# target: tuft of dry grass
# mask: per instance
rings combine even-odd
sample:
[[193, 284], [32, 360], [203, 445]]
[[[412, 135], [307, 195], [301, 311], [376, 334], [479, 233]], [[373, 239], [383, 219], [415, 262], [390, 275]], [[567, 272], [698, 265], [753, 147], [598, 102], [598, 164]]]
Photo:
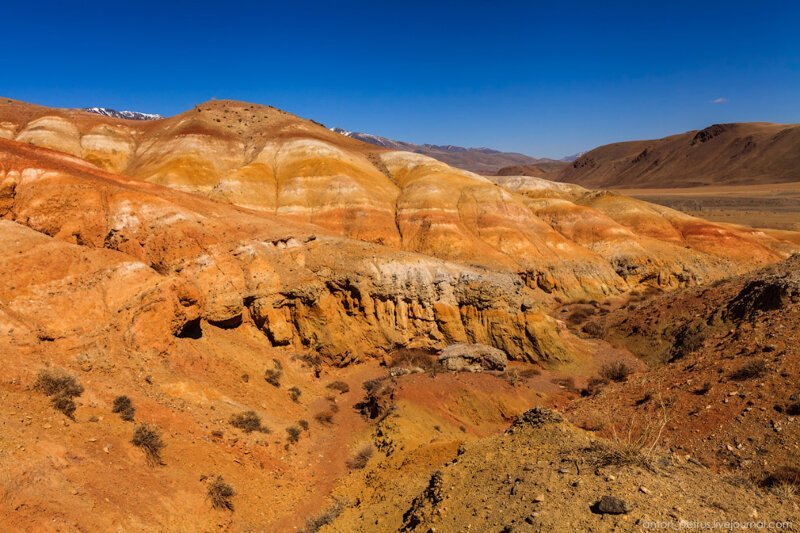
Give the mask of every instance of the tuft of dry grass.
[[622, 382], [626, 381], [629, 375], [633, 373], [633, 370], [627, 363], [620, 361], [603, 365], [600, 370], [600, 375], [607, 380], [617, 382]]
[[270, 433], [269, 429], [262, 425], [260, 417], [253, 411], [244, 411], [246, 412], [239, 413], [232, 416], [229, 421], [230, 425], [239, 429], [246, 433], [250, 433], [257, 431], [264, 433]]
[[231, 499], [236, 493], [232, 486], [225, 482], [222, 476], [218, 476], [212, 480], [208, 487], [207, 494], [211, 502], [213, 508], [217, 509], [233, 511], [234, 509]]
[[135, 409], [130, 398], [124, 395], [120, 395], [114, 399], [112, 412], [119, 414], [121, 419], [127, 421], [131, 421], [134, 419]]
[[326, 388], [336, 391], [340, 392], [342, 394], [349, 392], [350, 388], [348, 384], [342, 381], [335, 381], [328, 384]]
[[265, 381], [270, 384], [277, 388], [281, 387], [280, 386], [280, 381], [283, 374], [282, 366], [279, 360], [273, 358], [273, 368], [265, 370]]
[[336, 500], [330, 507], [320, 514], [308, 519], [306, 525], [306, 531], [309, 533], [315, 533], [324, 526], [332, 523], [344, 510], [344, 505], [342, 501]]
[[287, 448], [289, 444], [294, 444], [298, 442], [300, 438], [302, 430], [297, 426], [290, 426], [286, 428], [287, 436]]
[[299, 399], [302, 393], [300, 389], [298, 387], [294, 386], [288, 389], [289, 395], [292, 401], [296, 403], [299, 403]]
[[76, 405], [73, 398], [80, 396], [84, 391], [84, 387], [79, 383], [75, 377], [61, 370], [43, 369], [39, 373], [35, 382], [33, 388], [51, 398], [51, 405], [57, 410], [61, 412], [71, 419], [74, 419], [74, 414], [76, 410]]
[[314, 417], [315, 420], [322, 425], [333, 425], [333, 413], [329, 411], [322, 411], [324, 412], [317, 413]]
[[360, 470], [365, 468], [373, 454], [373, 448], [371, 444], [368, 444], [363, 447], [350, 459], [345, 463], [350, 470]]
[[737, 381], [744, 381], [750, 379], [758, 378], [764, 376], [768, 371], [765, 361], [758, 359], [745, 364], [729, 375], [730, 379]]
[[155, 465], [162, 464], [161, 456], [161, 452], [165, 445], [160, 435], [158, 428], [151, 425], [143, 424], [136, 427], [131, 441], [134, 445], [143, 449], [150, 464]]

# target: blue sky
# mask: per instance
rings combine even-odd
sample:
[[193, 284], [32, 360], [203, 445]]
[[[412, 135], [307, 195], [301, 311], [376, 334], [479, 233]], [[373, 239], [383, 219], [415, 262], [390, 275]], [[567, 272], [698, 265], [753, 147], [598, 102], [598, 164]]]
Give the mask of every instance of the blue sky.
[[800, 3], [763, 1], [647, 2], [470, 2], [347, 2], [153, 2], [146, 0], [137, 2], [7, 2], [2, 6], [3, 44], [0, 48], [0, 95], [46, 105], [70, 107], [102, 106], [172, 115], [211, 98], [231, 98], [272, 105], [325, 124], [415, 142], [484, 146], [542, 156], [559, 157], [610, 142], [663, 136], [720, 122], [743, 121], [800, 122]]

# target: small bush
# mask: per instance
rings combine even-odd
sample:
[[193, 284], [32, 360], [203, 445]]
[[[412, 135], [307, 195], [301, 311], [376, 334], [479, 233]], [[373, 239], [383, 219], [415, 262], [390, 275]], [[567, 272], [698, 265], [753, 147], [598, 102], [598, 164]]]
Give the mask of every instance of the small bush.
[[80, 396], [83, 392], [84, 388], [77, 380], [74, 376], [70, 375], [63, 371], [46, 369], [40, 371], [34, 384], [34, 389], [50, 397], [51, 397], [51, 406], [73, 420], [76, 409], [76, 405], [73, 398]]
[[598, 323], [593, 321], [587, 323], [582, 326], [582, 331], [588, 335], [594, 338], [598, 338], [602, 336], [604, 332], [603, 327]]
[[420, 349], [414, 349], [404, 348], [393, 352], [389, 367], [412, 368], [418, 367], [428, 372], [435, 372], [437, 367], [437, 361], [431, 352]]
[[273, 368], [265, 370], [265, 381], [275, 387], [280, 387], [280, 382], [283, 372], [281, 363], [277, 359], [273, 359]]
[[344, 505], [338, 500], [325, 511], [319, 515], [308, 519], [306, 525], [306, 530], [310, 533], [315, 533], [324, 526], [332, 523], [344, 510]]
[[307, 431], [308, 431], [310, 426], [309, 425], [308, 421], [301, 419], [302, 420], [298, 420], [298, 424], [302, 430]]
[[609, 363], [602, 366], [600, 370], [600, 375], [607, 380], [618, 382], [622, 382], [626, 381], [629, 375], [634, 371], [626, 362], [619, 362]]
[[351, 470], [360, 470], [366, 467], [370, 458], [373, 454], [373, 446], [368, 444], [358, 451], [355, 456], [350, 459], [346, 462], [347, 467]]
[[596, 441], [583, 450], [590, 464], [599, 467], [617, 466], [621, 467], [626, 466], [637, 466], [648, 468], [651, 466], [648, 457], [643, 454], [641, 447], [634, 444], [630, 444], [621, 442], [602, 442]]
[[783, 485], [789, 485], [800, 488], [800, 468], [789, 466], [783, 466], [768, 474], [760, 484], [765, 487], [771, 488]]
[[340, 392], [342, 394], [349, 392], [350, 389], [348, 384], [342, 381], [335, 381], [328, 384], [326, 388]]
[[767, 373], [767, 367], [765, 362], [759, 359], [759, 360], [752, 361], [744, 365], [735, 371], [730, 375], [730, 379], [737, 381], [742, 381], [762, 377]]
[[333, 425], [333, 413], [326, 411], [323, 412], [317, 413], [314, 417], [316, 421], [322, 425]]
[[234, 490], [229, 484], [225, 482], [222, 476], [218, 476], [209, 484], [207, 493], [213, 508], [217, 509], [233, 511], [233, 505], [231, 498], [236, 494]]
[[161, 451], [165, 446], [161, 438], [160, 433], [157, 427], [145, 424], [136, 427], [131, 441], [134, 445], [143, 449], [150, 464], [154, 465], [161, 464]]
[[562, 387], [568, 391], [575, 393], [579, 392], [576, 386], [575, 381], [573, 377], [569, 377], [565, 378], [555, 378], [551, 379], [551, 383], [553, 383]]
[[300, 438], [301, 434], [301, 429], [296, 426], [291, 426], [286, 428], [288, 444], [294, 444], [298, 442]]
[[244, 411], [246, 412], [239, 413], [232, 416], [229, 421], [230, 425], [239, 429], [246, 433], [250, 433], [254, 431], [258, 431], [266, 433], [270, 431], [262, 425], [260, 417], [253, 411]]
[[712, 382], [705, 382], [703, 385], [694, 391], [693, 390], [694, 394], [699, 395], [704, 395], [711, 391], [712, 386]]
[[54, 409], [61, 412], [69, 418], [74, 420], [74, 414], [76, 410], [76, 405], [74, 401], [71, 397], [59, 395], [51, 398], [51, 404]]
[[302, 393], [300, 389], [298, 387], [294, 386], [289, 389], [288, 388], [289, 395], [292, 401], [296, 403], [299, 403], [299, 399]]
[[583, 392], [583, 395], [588, 396], [593, 396], [599, 393], [601, 389], [610, 383], [607, 379], [599, 377], [593, 377], [588, 380], [587, 385]]
[[121, 419], [127, 421], [131, 421], [134, 419], [135, 409], [130, 398], [124, 395], [116, 397], [113, 402], [113, 407], [112, 412], [119, 414]]
[[537, 368], [525, 368], [527, 369], [523, 369], [520, 373], [520, 376], [525, 379], [527, 379], [531, 378], [535, 376], [541, 375], [541, 370]]

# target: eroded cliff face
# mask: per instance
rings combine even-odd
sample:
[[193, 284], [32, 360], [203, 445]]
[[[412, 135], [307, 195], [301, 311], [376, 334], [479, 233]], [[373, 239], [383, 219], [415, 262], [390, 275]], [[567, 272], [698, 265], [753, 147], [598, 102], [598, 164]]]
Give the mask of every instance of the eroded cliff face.
[[[75, 320], [39, 320], [15, 289], [8, 290], [5, 302], [47, 335], [100, 334], [113, 324], [131, 346], [155, 350], [173, 335], [200, 335], [203, 327], [232, 327], [246, 320], [255, 322], [274, 345], [321, 352], [338, 364], [378, 355], [399, 346], [440, 347], [453, 342], [479, 342], [505, 349], [512, 358], [555, 362], [569, 359], [569, 338], [546, 312], [555, 300], [598, 298], [645, 285], [670, 288], [701, 283], [783, 258], [798, 245], [760, 232], [708, 222], [627, 198], [527, 177], [498, 178], [498, 183], [417, 154], [385, 151], [336, 134], [316, 124], [272, 108], [222, 100], [201, 105], [176, 117], [144, 123], [10, 102], [0, 103], [0, 131], [7, 140], [0, 140], [0, 217], [14, 222], [3, 230], [28, 240], [19, 225], [70, 247], [66, 254], [103, 251], [98, 269], [80, 273], [80, 284], [53, 282], [64, 299], [78, 305], [46, 304]], [[109, 306], [95, 320], [80, 322], [80, 306], [96, 306], [91, 294], [68, 296], [77, 287], [98, 283], [116, 260], [136, 273], [135, 293]], [[55, 244], [37, 244], [32, 250], [46, 250]]]
[[[10, 284], [4, 292], [4, 306], [29, 327], [15, 331], [16, 342], [31, 343], [40, 338], [88, 337], [105, 335], [110, 327], [121, 332], [132, 348], [158, 350], [170, 336], [201, 335], [203, 327], [232, 327], [251, 319], [275, 345], [320, 352], [338, 365], [380, 355], [399, 346], [438, 348], [454, 342], [480, 342], [500, 347], [517, 359], [558, 362], [569, 359], [558, 323], [542, 312], [546, 293], [527, 288], [520, 277], [510, 272], [497, 272], [329, 235], [311, 226], [288, 224], [276, 218], [155, 186], [121, 180], [49, 153], [38, 164], [62, 169], [4, 170], [3, 233], [26, 253], [28, 264], [36, 264], [47, 280], [14, 275], [17, 262], [12, 252], [3, 268]], [[67, 268], [71, 256], [81, 269]], [[36, 304], [30, 294], [47, 295]]]

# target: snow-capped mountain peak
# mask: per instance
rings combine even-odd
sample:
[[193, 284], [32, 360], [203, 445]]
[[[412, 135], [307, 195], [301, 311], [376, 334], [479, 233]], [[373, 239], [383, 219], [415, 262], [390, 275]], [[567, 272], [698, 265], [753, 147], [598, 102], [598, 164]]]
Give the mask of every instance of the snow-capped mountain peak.
[[144, 113], [126, 110], [120, 111], [108, 108], [96, 107], [83, 108], [83, 110], [88, 112], [110, 117], [134, 120], [156, 120], [164, 118], [164, 117], [158, 114]]

